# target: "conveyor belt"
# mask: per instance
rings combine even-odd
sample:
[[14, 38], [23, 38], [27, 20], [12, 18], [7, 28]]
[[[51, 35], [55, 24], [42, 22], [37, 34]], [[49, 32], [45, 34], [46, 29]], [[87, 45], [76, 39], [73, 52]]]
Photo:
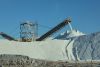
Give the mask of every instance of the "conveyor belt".
[[72, 21], [69, 19], [67, 19], [65, 20], [56, 26], [46, 33], [36, 40], [37, 41], [41, 41], [45, 39], [51, 35], [56, 32], [62, 28], [70, 22]]
[[2, 32], [0, 32], [0, 35], [6, 39], [11, 40], [17, 41], [14, 39], [14, 38]]

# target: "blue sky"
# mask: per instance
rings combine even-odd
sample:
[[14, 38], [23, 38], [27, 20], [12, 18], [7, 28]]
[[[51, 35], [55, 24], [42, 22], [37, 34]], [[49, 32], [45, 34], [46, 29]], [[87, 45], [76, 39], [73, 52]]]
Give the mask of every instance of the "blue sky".
[[[29, 20], [35, 22], [37, 22], [42, 25], [49, 27], [53, 27], [68, 17], [71, 17], [72, 19], [72, 23], [71, 23], [73, 27], [74, 28], [80, 30], [80, 31], [88, 34], [89, 33], [96, 32], [100, 31], [100, 0], [0, 0], [0, 31], [3, 32], [4, 32], [13, 36], [14, 36], [18, 37], [19, 31], [19, 26], [21, 22], [22, 21]], [[39, 35], [41, 35], [50, 29], [39, 27]], [[67, 30], [67, 27], [66, 27], [62, 31]]]

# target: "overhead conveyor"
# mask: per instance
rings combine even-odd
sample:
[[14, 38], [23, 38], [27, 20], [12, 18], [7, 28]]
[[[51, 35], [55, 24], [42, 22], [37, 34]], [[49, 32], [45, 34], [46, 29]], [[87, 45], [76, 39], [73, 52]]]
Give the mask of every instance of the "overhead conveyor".
[[1, 32], [0, 31], [0, 35], [6, 39], [8, 40], [12, 40], [17, 41], [17, 40], [10, 36], [5, 33]]
[[64, 21], [60, 23], [49, 31], [42, 35], [40, 38], [36, 39], [36, 41], [42, 41], [49, 37], [50, 36], [54, 33], [56, 32], [65, 26], [72, 21], [69, 19], [67, 19], [65, 20]]

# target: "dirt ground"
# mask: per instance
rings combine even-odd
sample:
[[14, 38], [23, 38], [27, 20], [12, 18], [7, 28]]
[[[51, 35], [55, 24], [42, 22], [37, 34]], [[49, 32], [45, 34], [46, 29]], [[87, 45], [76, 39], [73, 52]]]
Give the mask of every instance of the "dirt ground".
[[75, 61], [77, 62], [69, 62], [55, 61], [50, 61], [35, 59], [33, 59], [26, 56], [14, 55], [0, 55], [0, 67], [100, 67], [100, 62], [80, 62], [82, 63]]

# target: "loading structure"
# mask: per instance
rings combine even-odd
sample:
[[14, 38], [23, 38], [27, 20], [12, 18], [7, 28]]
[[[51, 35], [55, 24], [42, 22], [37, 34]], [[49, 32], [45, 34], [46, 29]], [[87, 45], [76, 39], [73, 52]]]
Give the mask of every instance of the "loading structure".
[[30, 21], [25, 21], [21, 23], [20, 26], [20, 38], [22, 42], [27, 42], [36, 41], [37, 35], [38, 35], [37, 30], [38, 24], [36, 23], [34, 23]]
[[66, 19], [62, 22], [60, 23], [56, 26], [41, 36], [40, 38], [36, 39], [36, 41], [42, 41], [49, 37], [50, 36], [54, 33], [58, 31], [59, 30], [64, 27], [72, 21], [68, 18]]

